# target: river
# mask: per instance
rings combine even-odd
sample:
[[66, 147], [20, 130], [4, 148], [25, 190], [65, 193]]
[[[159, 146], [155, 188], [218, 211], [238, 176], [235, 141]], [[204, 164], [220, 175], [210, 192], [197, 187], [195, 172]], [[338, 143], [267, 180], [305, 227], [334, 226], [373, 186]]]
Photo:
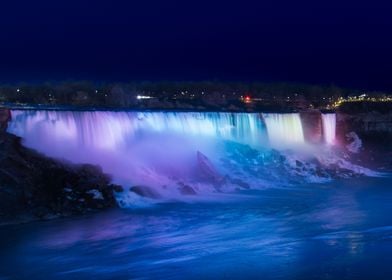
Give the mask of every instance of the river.
[[288, 188], [274, 188], [263, 190], [249, 190], [226, 196], [218, 201], [186, 203], [181, 202], [157, 204], [135, 209], [121, 209], [79, 217], [19, 225], [0, 227], [0, 279], [391, 279], [392, 265], [392, 177], [364, 178], [346, 180], [338, 180], [323, 184], [306, 184]]

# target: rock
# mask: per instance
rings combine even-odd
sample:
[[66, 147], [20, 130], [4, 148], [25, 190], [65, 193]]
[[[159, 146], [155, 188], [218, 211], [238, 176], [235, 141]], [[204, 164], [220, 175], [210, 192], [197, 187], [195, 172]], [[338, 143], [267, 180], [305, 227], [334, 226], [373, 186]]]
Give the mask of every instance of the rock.
[[[0, 148], [0, 223], [42, 219], [49, 217], [58, 217], [79, 214], [100, 209], [111, 208], [117, 206], [113, 193], [115, 187], [110, 182], [111, 178], [102, 172], [99, 167], [91, 165], [77, 165], [66, 162], [51, 159], [21, 145], [21, 139], [2, 130], [0, 134], [2, 141]], [[7, 114], [0, 110], [0, 124], [3, 129], [5, 125], [1, 122]]]
[[304, 111], [300, 113], [301, 120], [303, 129], [304, 137], [307, 142], [314, 143], [321, 143], [323, 139], [322, 138], [322, 124], [321, 115], [320, 111], [316, 110], [307, 110], [309, 111]]
[[143, 197], [151, 198], [156, 199], [161, 198], [161, 195], [157, 192], [151, 188], [147, 186], [132, 186], [130, 189], [130, 191], [135, 193]]
[[179, 190], [181, 194], [186, 195], [195, 195], [197, 194], [195, 190], [190, 186], [183, 183], [179, 183], [180, 187], [177, 189]]
[[5, 132], [8, 126], [8, 123], [11, 118], [11, 115], [10, 110], [6, 109], [0, 109], [0, 132], [3, 133]]
[[221, 175], [219, 173], [208, 158], [208, 157], [203, 154], [199, 151], [197, 151], [197, 161], [201, 177], [208, 181], [212, 183], [218, 188], [225, 182], [225, 178]]
[[115, 192], [119, 193], [124, 191], [124, 190], [122, 186], [113, 184], [114, 185], [111, 185], [112, 188], [114, 192]]
[[96, 189], [93, 189], [88, 191], [85, 193], [92, 195], [92, 198], [95, 199], [103, 200], [104, 198], [101, 192]]
[[242, 188], [246, 189], [250, 189], [250, 185], [249, 184], [245, 182], [240, 179], [236, 178], [232, 178], [231, 180], [230, 178], [230, 182], [233, 184], [237, 185]]
[[392, 103], [379, 104], [373, 103], [368, 103], [358, 104], [361, 102], [355, 102], [356, 104], [347, 104], [339, 108], [337, 115], [337, 125], [336, 129], [338, 142], [344, 145], [350, 152], [350, 157], [351, 161], [359, 163], [373, 169], [377, 169], [386, 167], [389, 171], [388, 164], [392, 151]]

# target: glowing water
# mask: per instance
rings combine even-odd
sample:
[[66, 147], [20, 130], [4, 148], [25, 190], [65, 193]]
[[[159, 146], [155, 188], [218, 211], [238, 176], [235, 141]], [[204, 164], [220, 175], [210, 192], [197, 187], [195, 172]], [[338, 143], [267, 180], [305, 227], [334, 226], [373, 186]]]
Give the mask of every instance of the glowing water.
[[[216, 193], [232, 192], [240, 188], [261, 188], [307, 182], [322, 182], [331, 178], [327, 168], [324, 172], [322, 166], [342, 166], [345, 170], [349, 169], [356, 173], [368, 172], [360, 167], [352, 165], [337, 157], [329, 150], [323, 154], [323, 148], [306, 145], [299, 114], [196, 113], [160, 112], [122, 112], [100, 111], [83, 112], [73, 111], [20, 111], [14, 110], [8, 131], [21, 137], [25, 145], [52, 157], [61, 158], [78, 163], [89, 163], [101, 166], [104, 172], [112, 175], [114, 182], [122, 185], [127, 189], [132, 186], [147, 186], [154, 189], [164, 199], [192, 199], [189, 195], [185, 198], [182, 189], [186, 185], [194, 190], [198, 197], [206, 198]], [[123, 206], [133, 205], [141, 199], [136, 193], [130, 191], [122, 193], [118, 201]], [[329, 126], [327, 142], [331, 144], [333, 123]], [[334, 121], [334, 116], [323, 116], [329, 123]]]
[[267, 114], [262, 114], [265, 121], [269, 139], [271, 146], [276, 147], [289, 146], [297, 144], [304, 144], [304, 137], [300, 115], [296, 113], [286, 114], [282, 114], [271, 113]]
[[[35, 146], [47, 141], [53, 145], [66, 141], [68, 146], [81, 148], [109, 150], [117, 150], [124, 145], [128, 145], [130, 141], [148, 133], [167, 134], [171, 133], [179, 135], [205, 138], [230, 140], [256, 147], [265, 146], [267, 142], [276, 147], [292, 144], [304, 144], [304, 138], [302, 126], [299, 114], [268, 114], [246, 113], [190, 113], [168, 112], [127, 112], [95, 111], [89, 112], [67, 111], [22, 111], [12, 110], [13, 120], [10, 124], [9, 131], [24, 138], [28, 144]], [[334, 126], [333, 120], [327, 114], [328, 128]], [[330, 139], [331, 129], [327, 130], [328, 139]]]
[[28, 136], [27, 141], [34, 133], [38, 138], [49, 137], [53, 140], [68, 140], [70, 145], [74, 145], [104, 149], [118, 149], [122, 145], [138, 135], [149, 132], [166, 133], [173, 133], [197, 137], [205, 137], [220, 138], [258, 146], [264, 143], [266, 136], [261, 114], [240, 113], [236, 114], [228, 113], [197, 113], [161, 112], [119, 112], [101, 111], [95, 112], [59, 111], [22, 111], [12, 110], [13, 119], [8, 130], [22, 137]]
[[[187, 180], [197, 181], [197, 152], [200, 151], [210, 159], [214, 165], [219, 165], [221, 158], [220, 153], [225, 146], [223, 141], [229, 141], [259, 147], [265, 145], [268, 141], [261, 114], [201, 113], [151, 112], [115, 112], [105, 111], [93, 112], [39, 111], [13, 111], [8, 130], [24, 139], [24, 144], [53, 157], [62, 158], [79, 163], [88, 163], [100, 165], [106, 173], [112, 174], [115, 182], [126, 186], [135, 185], [147, 185], [168, 192], [167, 186], [172, 186]], [[168, 196], [177, 196], [177, 188], [173, 193]]]
[[333, 145], [335, 141], [336, 131], [336, 114], [334, 113], [329, 113], [327, 114], [322, 114], [322, 119], [323, 131], [324, 141], [329, 145]]

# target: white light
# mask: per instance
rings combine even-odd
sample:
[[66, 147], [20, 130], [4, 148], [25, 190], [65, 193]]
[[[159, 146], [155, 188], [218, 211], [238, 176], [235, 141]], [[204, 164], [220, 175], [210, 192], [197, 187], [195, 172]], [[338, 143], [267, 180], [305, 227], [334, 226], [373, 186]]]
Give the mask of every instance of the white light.
[[136, 97], [138, 100], [143, 99], [150, 99], [154, 97], [149, 96], [137, 95], [137, 97]]

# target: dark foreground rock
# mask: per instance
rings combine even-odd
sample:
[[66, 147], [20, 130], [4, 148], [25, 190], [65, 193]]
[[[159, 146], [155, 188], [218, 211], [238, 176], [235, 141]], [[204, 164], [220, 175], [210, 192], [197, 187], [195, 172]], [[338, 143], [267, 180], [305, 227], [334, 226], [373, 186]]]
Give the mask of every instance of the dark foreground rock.
[[28, 221], [38, 219], [47, 219], [84, 213], [95, 210], [116, 207], [116, 202], [114, 197], [113, 190], [119, 189], [118, 186], [111, 185], [109, 176], [104, 174], [99, 167], [90, 165], [76, 165], [48, 158], [36, 152], [21, 145], [21, 139], [5, 132], [6, 125], [4, 123], [6, 113], [0, 109], [0, 116], [3, 120], [0, 133], [0, 224]]

